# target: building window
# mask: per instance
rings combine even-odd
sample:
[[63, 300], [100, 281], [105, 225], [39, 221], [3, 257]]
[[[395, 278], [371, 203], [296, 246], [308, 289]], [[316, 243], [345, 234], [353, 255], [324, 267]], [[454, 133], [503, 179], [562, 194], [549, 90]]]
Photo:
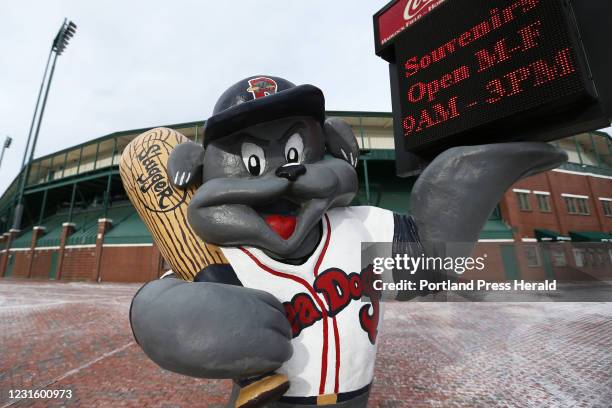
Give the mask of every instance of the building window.
[[577, 214], [577, 211], [576, 204], [573, 198], [568, 197], [564, 197], [565, 202], [568, 214]]
[[528, 193], [520, 192], [516, 192], [519, 205], [519, 209], [522, 211], [531, 211], [531, 206]]
[[559, 267], [563, 267], [567, 265], [566, 259], [565, 252], [562, 248], [556, 248], [551, 250], [551, 256], [553, 265]]
[[573, 250], [575, 262], [576, 267], [580, 267], [579, 268], [584, 266], [584, 252], [582, 249], [574, 248]]
[[530, 245], [524, 247], [524, 253], [527, 261], [527, 265], [530, 267], [537, 267], [541, 266], [540, 259], [537, 246]]
[[568, 197], [564, 197], [566, 205], [567, 211], [569, 214], [582, 215], [590, 215], [590, 212], [588, 204], [588, 198]]
[[601, 200], [602, 205], [603, 209], [603, 212], [605, 216], [612, 217], [612, 201], [605, 200]]
[[598, 265], [603, 266], [607, 265], [607, 259], [606, 254], [604, 249], [599, 248], [597, 249], [596, 250], [596, 257]]
[[583, 198], [578, 198], [576, 199], [578, 204], [579, 214], [585, 215], [589, 215], [590, 213], [589, 206], [588, 208], [588, 203], [587, 199]]
[[585, 254], [585, 258], [584, 262], [585, 266], [596, 266], [594, 254], [594, 252], [592, 249], [588, 249]]
[[543, 213], [551, 213], [550, 196], [548, 195], [540, 194], [536, 194], [536, 197], [538, 205], [539, 211]]

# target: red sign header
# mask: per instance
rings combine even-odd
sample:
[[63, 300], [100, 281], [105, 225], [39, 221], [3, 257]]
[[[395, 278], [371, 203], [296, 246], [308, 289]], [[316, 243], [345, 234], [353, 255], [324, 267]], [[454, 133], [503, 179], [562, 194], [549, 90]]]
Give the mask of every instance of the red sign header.
[[379, 35], [379, 45], [383, 45], [396, 36], [405, 29], [419, 20], [439, 5], [445, 0], [398, 0], [378, 17]]

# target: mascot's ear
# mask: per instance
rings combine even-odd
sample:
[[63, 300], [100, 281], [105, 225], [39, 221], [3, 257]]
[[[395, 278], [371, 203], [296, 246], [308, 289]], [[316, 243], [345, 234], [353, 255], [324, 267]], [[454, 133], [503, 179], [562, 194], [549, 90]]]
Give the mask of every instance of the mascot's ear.
[[167, 168], [169, 179], [173, 185], [183, 189], [196, 184], [201, 184], [204, 158], [204, 149], [202, 145], [190, 141], [178, 145], [172, 150], [169, 156]]
[[326, 148], [328, 152], [335, 157], [346, 161], [354, 167], [358, 166], [357, 165], [360, 150], [355, 136], [352, 129], [348, 123], [341, 119], [337, 118], [330, 118], [325, 121], [324, 128], [326, 136]]

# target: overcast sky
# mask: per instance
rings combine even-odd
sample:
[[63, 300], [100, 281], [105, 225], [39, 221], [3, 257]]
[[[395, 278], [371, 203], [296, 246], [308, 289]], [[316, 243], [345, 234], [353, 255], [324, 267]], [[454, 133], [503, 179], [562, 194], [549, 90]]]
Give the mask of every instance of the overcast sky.
[[391, 111], [387, 64], [374, 55], [372, 17], [388, 0], [312, 0], [304, 1], [272, 0], [205, 1], [167, 0], [112, 1], [4, 0], [0, 2], [0, 142], [9, 134], [15, 141], [5, 156], [0, 172], [0, 195], [18, 173], [37, 94], [51, 42], [64, 18], [68, 17], [78, 25], [78, 30], [64, 54], [59, 58], [35, 156], [41, 156], [116, 131], [207, 119], [218, 96], [229, 86], [238, 80], [254, 74], [268, 74], [284, 77], [297, 84], [310, 83], [318, 86], [325, 92], [328, 110]]
[[323, 0], [295, 1], [151, 1], [40, 1], [0, 1], [0, 48], [3, 52], [0, 67], [0, 142], [8, 134], [14, 138], [13, 146], [8, 150], [0, 170], [0, 193], [18, 173], [37, 94], [51, 42], [65, 16], [74, 21], [79, 27], [68, 48], [58, 61], [35, 155], [40, 156], [116, 131], [206, 119], [210, 114], [218, 96], [233, 83], [247, 76], [264, 73], [284, 77], [297, 84], [313, 83], [325, 91], [328, 109], [390, 111], [390, 102], [387, 66], [373, 52], [372, 16], [387, 1]]

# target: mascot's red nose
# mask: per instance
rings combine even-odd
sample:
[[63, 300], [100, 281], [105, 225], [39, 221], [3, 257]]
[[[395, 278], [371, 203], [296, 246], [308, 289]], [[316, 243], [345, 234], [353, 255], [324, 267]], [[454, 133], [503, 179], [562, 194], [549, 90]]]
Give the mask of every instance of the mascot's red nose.
[[285, 240], [289, 238], [293, 233], [295, 229], [296, 223], [296, 217], [294, 216], [270, 215], [265, 217], [266, 223], [280, 236]]

